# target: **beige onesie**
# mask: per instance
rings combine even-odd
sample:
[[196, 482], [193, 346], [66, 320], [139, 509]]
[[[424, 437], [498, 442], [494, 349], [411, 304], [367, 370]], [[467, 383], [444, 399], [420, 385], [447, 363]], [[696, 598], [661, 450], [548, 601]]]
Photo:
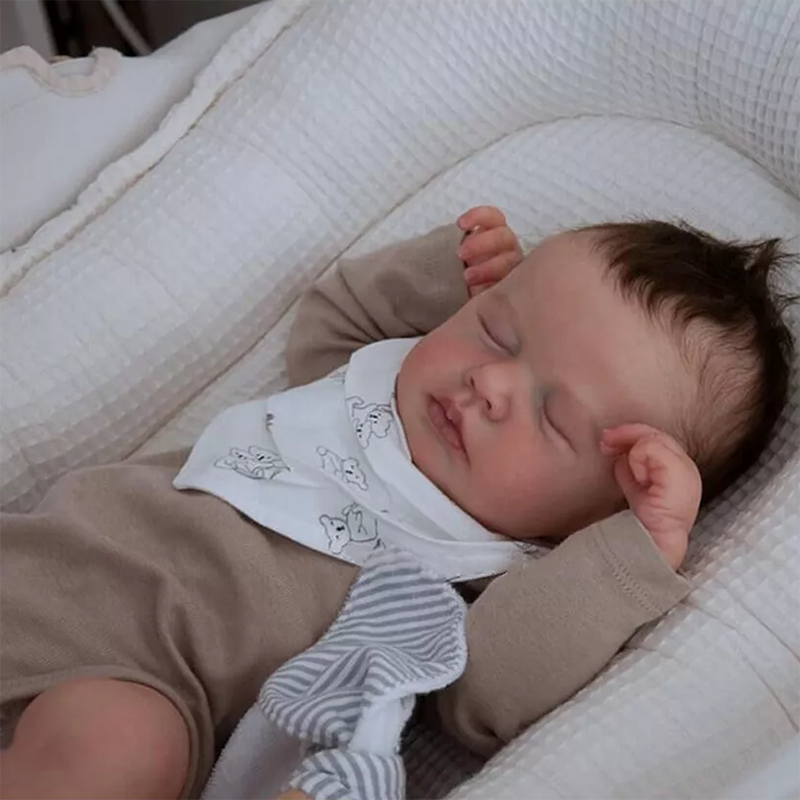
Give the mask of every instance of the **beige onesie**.
[[[198, 795], [217, 753], [271, 671], [315, 641], [335, 618], [357, 569], [258, 526], [212, 495], [172, 489], [171, 483], [187, 452], [74, 471], [60, 478], [31, 515], [2, 515], [0, 542], [0, 697], [9, 724], [24, 702], [58, 682], [81, 676], [104, 676], [143, 683], [164, 693], [185, 716], [193, 751], [185, 795]], [[543, 558], [527, 561], [492, 581], [469, 608], [467, 633], [469, 660], [463, 677], [434, 700], [443, 727], [473, 750], [488, 755], [583, 686], [608, 662], [638, 627], [664, 614], [689, 591], [688, 584], [668, 567], [649, 537], [627, 513], [573, 535]], [[455, 251], [461, 233], [451, 226], [361, 258], [341, 261], [302, 298], [286, 356], [292, 385], [316, 379], [347, 360], [354, 349], [378, 339], [425, 334], [451, 315], [468, 298]]]

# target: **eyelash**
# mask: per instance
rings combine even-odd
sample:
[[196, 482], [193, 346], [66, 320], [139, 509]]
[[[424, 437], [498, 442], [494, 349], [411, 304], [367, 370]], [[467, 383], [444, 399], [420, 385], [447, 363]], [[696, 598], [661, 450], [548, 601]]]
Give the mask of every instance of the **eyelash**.
[[565, 435], [560, 428], [556, 426], [546, 408], [546, 399], [542, 404], [542, 416], [546, 423], [555, 433], [559, 438], [572, 447], [570, 440]]
[[494, 348], [501, 350], [504, 354], [508, 354], [511, 352], [510, 348], [501, 341], [494, 335], [492, 333], [489, 327], [482, 316], [478, 316], [479, 320], [482, 329], [486, 337]]

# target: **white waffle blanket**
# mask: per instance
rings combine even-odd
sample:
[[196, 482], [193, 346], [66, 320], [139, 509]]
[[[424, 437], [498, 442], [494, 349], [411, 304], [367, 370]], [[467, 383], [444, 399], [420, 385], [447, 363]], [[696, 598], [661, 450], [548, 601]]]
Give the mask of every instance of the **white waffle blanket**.
[[[72, 208], [50, 221], [19, 249], [2, 255], [2, 374], [2, 501], [7, 509], [29, 509], [56, 476], [71, 467], [189, 443], [220, 409], [284, 385], [282, 353], [294, 300], [342, 252], [369, 250], [449, 221], [472, 204], [491, 202], [504, 208], [527, 245], [557, 228], [634, 215], [679, 216], [720, 235], [783, 236], [800, 249], [800, 54], [800, 5], [796, 2], [549, 1], [507, 2], [325, 2], [273, 0], [227, 42], [151, 139], [103, 171]], [[796, 369], [790, 407], [762, 464], [714, 506], [699, 525], [686, 570], [697, 588], [663, 623], [642, 636], [592, 685], [514, 742], [452, 795], [459, 798], [711, 797], [790, 738], [800, 725], [798, 546], [800, 542], [800, 393]], [[438, 775], [447, 769], [445, 752], [427, 750]]]

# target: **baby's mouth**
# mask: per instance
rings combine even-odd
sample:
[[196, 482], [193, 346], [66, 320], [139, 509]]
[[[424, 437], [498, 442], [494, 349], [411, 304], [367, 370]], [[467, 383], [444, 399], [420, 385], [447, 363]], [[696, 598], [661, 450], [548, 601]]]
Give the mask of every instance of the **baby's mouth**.
[[428, 405], [428, 415], [434, 427], [448, 446], [461, 454], [466, 454], [460, 428], [461, 416], [454, 406], [446, 401], [442, 402], [431, 396]]

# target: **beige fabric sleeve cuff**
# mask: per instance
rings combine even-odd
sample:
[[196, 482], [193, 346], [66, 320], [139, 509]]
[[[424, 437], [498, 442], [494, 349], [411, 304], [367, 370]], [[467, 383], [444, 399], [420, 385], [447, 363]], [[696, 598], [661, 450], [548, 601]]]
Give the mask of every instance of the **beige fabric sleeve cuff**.
[[494, 580], [471, 606], [467, 619], [468, 666], [460, 679], [435, 697], [436, 708], [444, 729], [475, 752], [490, 756], [524, 729], [580, 690], [607, 664], [639, 627], [658, 618], [690, 592], [689, 583], [673, 572], [638, 521], [627, 511], [572, 535], [550, 553], [540, 559], [528, 559]]
[[642, 607], [644, 613], [653, 619], [665, 613], [684, 598], [691, 590], [690, 584], [672, 569], [645, 528], [630, 511], [624, 511], [595, 524], [582, 533], [595, 530], [594, 542], [597, 551], [606, 561], [620, 591], [626, 593]]

